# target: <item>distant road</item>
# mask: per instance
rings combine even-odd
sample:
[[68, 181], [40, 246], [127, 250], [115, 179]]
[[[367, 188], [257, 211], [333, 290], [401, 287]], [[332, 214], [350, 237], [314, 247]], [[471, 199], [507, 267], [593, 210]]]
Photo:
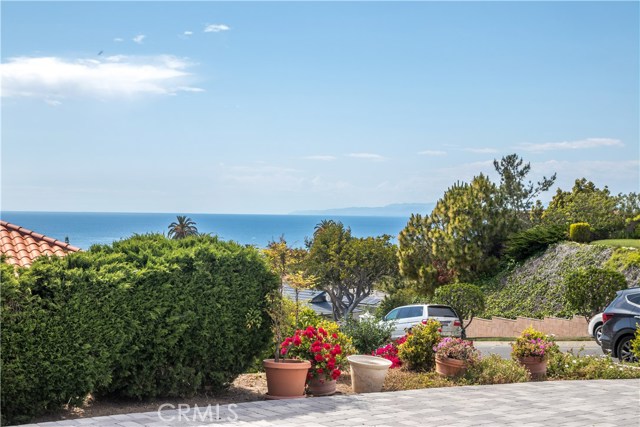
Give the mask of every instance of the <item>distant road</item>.
[[[591, 340], [592, 341], [569, 341], [557, 342], [562, 352], [566, 352], [572, 349], [576, 354], [584, 346], [584, 350], [579, 354], [597, 356], [603, 355], [601, 348], [595, 341]], [[497, 354], [506, 359], [510, 358], [511, 348], [509, 342], [487, 341], [475, 341], [474, 345], [483, 355], [492, 354]]]

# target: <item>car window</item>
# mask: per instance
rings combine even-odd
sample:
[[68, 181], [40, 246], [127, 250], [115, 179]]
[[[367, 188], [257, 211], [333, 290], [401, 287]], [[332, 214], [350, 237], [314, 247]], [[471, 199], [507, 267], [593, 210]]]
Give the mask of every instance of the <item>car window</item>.
[[428, 309], [429, 317], [457, 317], [452, 309], [448, 307], [436, 306], [429, 306]]
[[398, 317], [400, 319], [416, 317], [420, 317], [423, 316], [423, 307], [419, 306], [410, 306], [412, 307], [407, 307], [401, 308]]
[[626, 297], [628, 301], [634, 304], [639, 305], [640, 305], [640, 293], [636, 294], [629, 295]]
[[398, 308], [397, 308], [388, 313], [385, 317], [385, 320], [394, 320], [396, 319], [400, 309]]

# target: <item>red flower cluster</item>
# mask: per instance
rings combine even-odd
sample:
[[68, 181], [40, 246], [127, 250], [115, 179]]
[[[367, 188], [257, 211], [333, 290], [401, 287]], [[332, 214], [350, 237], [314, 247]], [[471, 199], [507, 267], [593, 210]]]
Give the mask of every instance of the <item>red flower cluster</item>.
[[291, 356], [309, 360], [313, 364], [307, 377], [310, 379], [314, 377], [322, 379], [329, 379], [336, 380], [341, 374], [340, 366], [343, 364], [342, 349], [339, 343], [335, 342], [339, 339], [339, 335], [335, 333], [330, 336], [326, 330], [321, 327], [317, 328], [309, 326], [304, 330], [296, 330], [294, 336], [286, 338], [281, 346], [281, 351], [283, 355], [289, 354]]
[[391, 361], [392, 363], [391, 368], [396, 368], [401, 366], [402, 362], [398, 356], [398, 347], [406, 341], [406, 336], [402, 336], [391, 343], [385, 346], [379, 348], [372, 352], [372, 355], [381, 357]]

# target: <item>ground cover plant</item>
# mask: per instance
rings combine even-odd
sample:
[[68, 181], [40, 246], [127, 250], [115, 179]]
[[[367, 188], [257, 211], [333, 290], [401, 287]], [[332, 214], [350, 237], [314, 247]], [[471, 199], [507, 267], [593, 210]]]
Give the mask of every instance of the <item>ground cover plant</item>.
[[631, 365], [616, 363], [609, 355], [596, 356], [575, 354], [572, 352], [563, 353], [559, 352], [554, 354], [549, 358], [547, 368], [547, 374], [550, 379], [575, 380], [584, 379], [625, 379], [640, 378], [640, 364]]
[[635, 248], [640, 249], [640, 239], [606, 239], [602, 240], [591, 241], [591, 245], [599, 245], [615, 247], [620, 247]]

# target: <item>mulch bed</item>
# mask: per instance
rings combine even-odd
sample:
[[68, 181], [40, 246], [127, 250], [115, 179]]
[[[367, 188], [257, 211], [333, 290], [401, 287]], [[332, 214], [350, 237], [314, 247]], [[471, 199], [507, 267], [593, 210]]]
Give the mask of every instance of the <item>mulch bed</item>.
[[[159, 398], [139, 400], [133, 399], [117, 399], [104, 397], [94, 398], [89, 395], [81, 407], [69, 407], [38, 417], [32, 421], [36, 423], [81, 418], [87, 418], [111, 415], [157, 411], [162, 404], [170, 403], [177, 408], [179, 404], [186, 404], [192, 406], [205, 407], [209, 405], [237, 403], [264, 400], [267, 390], [265, 373], [256, 373], [254, 374], [243, 374], [238, 377], [227, 390], [219, 392], [205, 392], [189, 398]], [[352, 394], [350, 376], [347, 371], [338, 381], [336, 395], [345, 394]]]

